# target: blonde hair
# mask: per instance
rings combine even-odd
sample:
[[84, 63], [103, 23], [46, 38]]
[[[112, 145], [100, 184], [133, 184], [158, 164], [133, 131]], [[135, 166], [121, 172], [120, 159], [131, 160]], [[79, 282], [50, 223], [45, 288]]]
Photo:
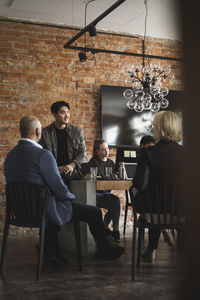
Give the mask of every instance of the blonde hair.
[[175, 112], [169, 111], [162, 111], [157, 113], [156, 113], [153, 120], [153, 127], [155, 139], [158, 141], [162, 139], [178, 142], [181, 140], [182, 136], [182, 128], [181, 121], [179, 117]]

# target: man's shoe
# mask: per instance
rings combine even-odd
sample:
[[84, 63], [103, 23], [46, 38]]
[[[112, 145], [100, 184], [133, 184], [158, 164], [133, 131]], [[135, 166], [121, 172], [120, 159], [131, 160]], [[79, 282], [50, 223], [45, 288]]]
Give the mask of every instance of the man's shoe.
[[145, 249], [147, 250], [142, 254], [142, 261], [152, 263], [154, 263], [156, 259], [156, 250], [152, 250], [149, 248]]
[[64, 258], [60, 255], [51, 255], [47, 256], [47, 263], [50, 263], [54, 265], [61, 266], [66, 266], [68, 264], [68, 260], [65, 258]]
[[111, 259], [116, 259], [122, 255], [123, 253], [124, 255], [125, 249], [124, 247], [114, 247], [112, 245], [108, 253], [108, 258]]
[[111, 235], [114, 240], [114, 241], [119, 242], [120, 242], [120, 235], [119, 231], [113, 231]]
[[48, 251], [46, 255], [47, 259], [47, 262], [55, 265], [62, 266], [66, 266], [68, 264], [68, 260], [62, 256], [62, 255], [59, 249], [54, 250], [56, 251], [51, 251], [49, 254]]
[[97, 249], [95, 256], [95, 258], [101, 260], [112, 259], [116, 259], [120, 257], [125, 251], [126, 250], [122, 247], [118, 247], [110, 246], [107, 248], [101, 248]]

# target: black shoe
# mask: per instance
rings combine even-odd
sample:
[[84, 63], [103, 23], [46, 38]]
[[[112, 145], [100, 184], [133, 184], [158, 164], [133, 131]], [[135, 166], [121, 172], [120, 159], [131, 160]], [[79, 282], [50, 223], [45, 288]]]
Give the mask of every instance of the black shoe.
[[54, 256], [51, 256], [47, 257], [47, 263], [50, 263], [54, 265], [61, 266], [66, 266], [68, 263], [67, 259], [62, 258], [64, 257]]
[[119, 242], [120, 242], [120, 235], [119, 231], [113, 231], [111, 235], [114, 240], [114, 241]]
[[55, 249], [48, 252], [48, 250], [46, 254], [47, 260], [47, 262], [58, 265], [63, 266], [68, 264], [68, 260], [62, 256], [61, 251], [60, 253], [60, 249], [56, 248]]
[[117, 247], [111, 246], [109, 247], [105, 249], [106, 248], [101, 248], [97, 249], [95, 256], [95, 258], [101, 260], [112, 259], [116, 259], [120, 257], [125, 251], [126, 250], [122, 247]]

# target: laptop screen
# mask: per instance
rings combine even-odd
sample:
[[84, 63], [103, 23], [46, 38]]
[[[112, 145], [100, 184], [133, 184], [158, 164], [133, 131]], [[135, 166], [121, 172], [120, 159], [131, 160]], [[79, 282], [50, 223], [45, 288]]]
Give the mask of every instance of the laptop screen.
[[124, 165], [126, 172], [126, 179], [131, 180], [134, 178], [136, 171], [137, 163], [129, 163], [125, 162]]

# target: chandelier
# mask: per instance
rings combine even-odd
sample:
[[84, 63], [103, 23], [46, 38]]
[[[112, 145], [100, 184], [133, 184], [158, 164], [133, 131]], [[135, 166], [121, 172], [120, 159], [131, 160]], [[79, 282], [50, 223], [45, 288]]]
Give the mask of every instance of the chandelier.
[[166, 80], [169, 75], [171, 71], [171, 67], [168, 65], [160, 66], [154, 63], [148, 63], [145, 67], [145, 50], [146, 28], [147, 23], [148, 9], [147, 0], [144, 0], [145, 8], [146, 8], [144, 37], [142, 45], [143, 45], [143, 65], [137, 63], [132, 66], [128, 73], [130, 76], [133, 86], [133, 87], [125, 90], [123, 94], [124, 98], [128, 100], [127, 105], [129, 109], [133, 109], [139, 113], [145, 110], [149, 110], [153, 112], [157, 112], [161, 109], [165, 109], [169, 105], [169, 101], [165, 97], [169, 92], [168, 88], [162, 87], [162, 82]]
[[149, 110], [153, 112], [157, 112], [161, 109], [165, 109], [169, 105], [169, 101], [165, 97], [168, 95], [169, 91], [166, 87], [162, 87], [162, 81], [165, 81], [169, 75], [171, 71], [170, 65], [159, 66], [155, 64], [150, 64], [147, 66], [143, 66], [137, 63], [137, 64], [132, 65], [132, 70], [129, 70], [128, 73], [131, 79], [133, 87], [125, 90], [123, 94], [124, 97], [127, 101], [128, 99], [127, 106], [129, 109], [133, 109], [139, 113], [145, 110]]

